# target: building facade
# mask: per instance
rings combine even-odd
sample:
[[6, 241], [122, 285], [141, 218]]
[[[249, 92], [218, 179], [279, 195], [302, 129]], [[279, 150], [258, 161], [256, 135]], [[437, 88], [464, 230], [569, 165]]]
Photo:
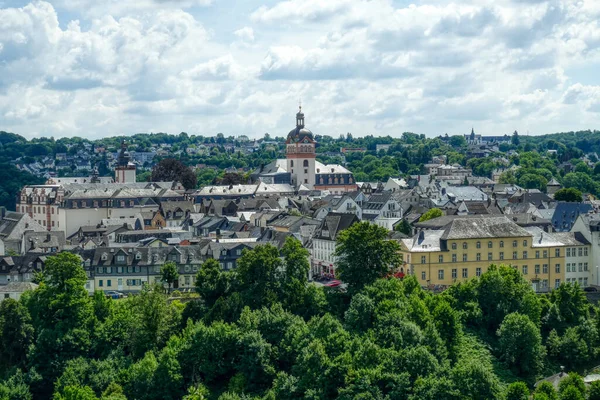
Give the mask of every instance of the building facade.
[[442, 229], [422, 230], [412, 238], [401, 240], [403, 259], [407, 271], [413, 274], [423, 286], [437, 286], [445, 288], [457, 282], [480, 276], [487, 271], [490, 265], [509, 265], [519, 270], [537, 291], [543, 292], [555, 287], [565, 280], [565, 245], [553, 238], [534, 243], [534, 235], [526, 229], [520, 227], [505, 216], [470, 216], [458, 217]]

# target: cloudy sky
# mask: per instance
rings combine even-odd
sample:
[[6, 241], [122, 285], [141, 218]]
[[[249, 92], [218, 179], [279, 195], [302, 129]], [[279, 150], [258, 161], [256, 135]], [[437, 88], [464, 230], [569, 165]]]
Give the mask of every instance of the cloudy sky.
[[0, 0], [0, 129], [28, 136], [82, 136], [91, 138], [140, 132], [156, 132], [261, 136], [266, 132], [283, 137], [294, 125], [295, 113], [301, 98], [308, 128], [319, 134], [400, 135], [404, 130], [432, 135], [468, 133], [473, 125], [482, 134], [526, 133], [537, 134], [583, 129], [600, 129], [600, 0], [357, 0], [70, 0], [42, 1]]

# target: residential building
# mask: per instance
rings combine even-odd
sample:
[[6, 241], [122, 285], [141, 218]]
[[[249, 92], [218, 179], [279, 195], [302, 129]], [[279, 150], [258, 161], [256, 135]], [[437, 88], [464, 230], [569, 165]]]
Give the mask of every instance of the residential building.
[[420, 230], [414, 237], [400, 240], [405, 268], [414, 275], [423, 286], [432, 286], [447, 287], [456, 282], [479, 276], [486, 271], [491, 264], [507, 264], [519, 269], [536, 290], [545, 291], [558, 285], [565, 280], [565, 255], [564, 246], [561, 242], [544, 240], [534, 245], [532, 233], [518, 225], [505, 216], [490, 215], [484, 216], [475, 216], [454, 217], [447, 225], [440, 229]]
[[359, 221], [356, 215], [344, 213], [329, 213], [323, 220], [320, 225], [316, 230], [312, 240], [311, 253], [311, 276], [315, 277], [324, 274], [335, 274], [336, 264], [335, 254], [337, 238], [340, 232], [348, 228]]

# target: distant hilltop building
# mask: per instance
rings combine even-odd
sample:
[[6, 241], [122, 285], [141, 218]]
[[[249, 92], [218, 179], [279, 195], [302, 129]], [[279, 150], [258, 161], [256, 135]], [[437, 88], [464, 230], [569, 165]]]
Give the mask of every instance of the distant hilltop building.
[[483, 136], [474, 132], [474, 128], [472, 128], [471, 134], [465, 134], [464, 136], [467, 144], [472, 145], [488, 144], [497, 143], [495, 144], [504, 143], [508, 143], [511, 141], [511, 137], [509, 135], [497, 136]]
[[325, 165], [316, 160], [316, 141], [313, 134], [305, 125], [305, 117], [301, 106], [296, 116], [296, 127], [288, 133], [286, 141], [286, 160], [276, 160], [269, 164], [261, 167], [252, 173], [253, 180], [273, 184], [291, 184], [297, 191], [314, 190], [327, 190], [334, 194], [340, 194], [359, 190], [352, 173], [342, 166], [337, 164]]

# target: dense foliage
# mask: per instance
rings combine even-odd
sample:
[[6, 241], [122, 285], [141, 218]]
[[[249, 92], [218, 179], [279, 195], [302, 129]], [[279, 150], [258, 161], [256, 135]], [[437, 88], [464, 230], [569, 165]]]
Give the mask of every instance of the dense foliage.
[[[483, 276], [458, 284], [440, 295], [424, 291], [411, 275], [403, 280], [386, 277], [387, 271], [372, 258], [360, 259], [375, 275], [368, 274], [349, 291], [307, 284], [308, 252], [295, 239], [288, 239], [281, 251], [268, 244], [243, 253], [238, 269], [225, 272], [214, 259], [204, 263], [196, 277], [198, 296], [185, 303], [168, 299], [163, 287], [147, 288], [141, 294], [118, 300], [107, 299], [101, 292], [90, 297], [84, 288], [86, 276], [78, 256], [65, 253], [49, 258], [38, 289], [23, 296], [20, 301], [4, 300], [0, 308], [0, 400], [9, 399], [303, 399], [453, 399], [526, 399], [535, 379], [557, 371], [560, 364], [574, 369], [597, 361], [599, 347], [598, 315], [577, 286], [564, 284], [550, 295], [537, 295], [514, 268], [492, 266]], [[534, 399], [598, 399], [598, 386], [586, 388], [577, 373], [562, 381], [558, 392], [546, 383], [534, 390]], [[340, 243], [347, 247], [341, 256], [351, 255], [352, 237], [367, 228], [357, 223]], [[365, 251], [386, 254], [385, 245], [373, 231], [373, 242]]]

